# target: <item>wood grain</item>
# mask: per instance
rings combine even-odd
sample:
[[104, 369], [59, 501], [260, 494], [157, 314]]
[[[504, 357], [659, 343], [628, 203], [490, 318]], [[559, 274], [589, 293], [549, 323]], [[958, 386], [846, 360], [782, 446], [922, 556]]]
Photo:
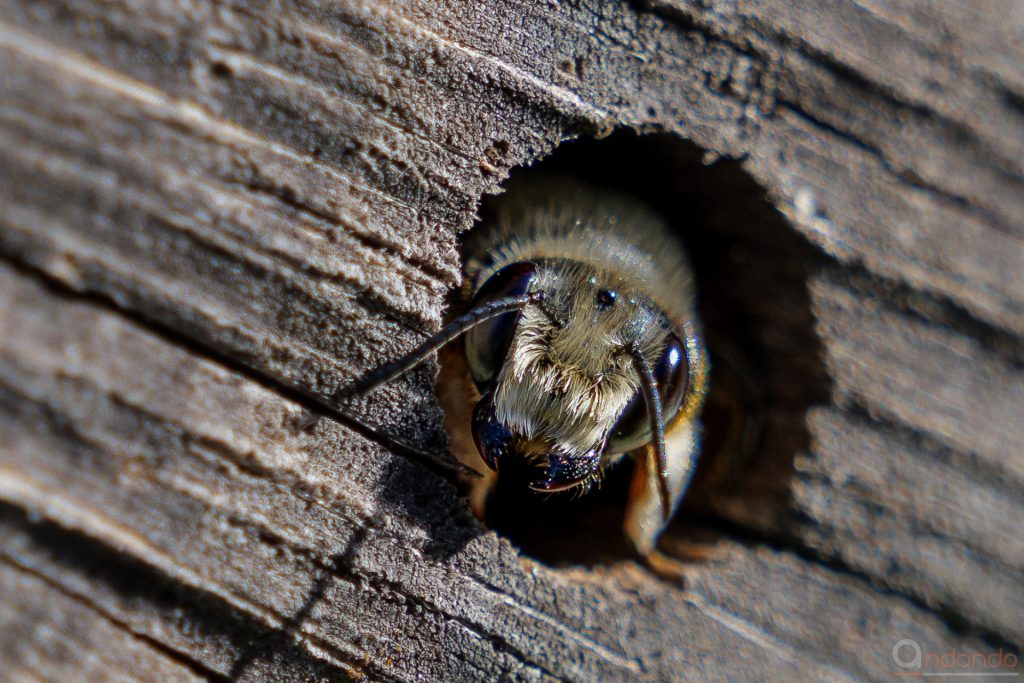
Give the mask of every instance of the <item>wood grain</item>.
[[[808, 9], [770, 0], [690, 3], [682, 0], [550, 2], [273, 3], [2, 0], [0, 9], [0, 335], [0, 661], [21, 679], [720, 680], [882, 680], [893, 674], [892, 646], [909, 637], [929, 652], [1020, 650], [1024, 588], [1024, 342], [1024, 20], [1017, 2], [964, 5], [842, 1]], [[721, 560], [693, 567], [687, 591], [664, 584], [621, 554], [586, 563], [533, 559], [475, 520], [448, 482], [409, 458], [392, 439], [436, 450], [445, 443], [427, 366], [306, 432], [296, 426], [310, 409], [332, 415], [327, 397], [342, 383], [410, 346], [441, 324], [447, 294], [459, 281], [458, 237], [511, 170], [572, 148], [564, 141], [625, 129], [654, 134], [658, 157], [677, 159], [664, 178], [628, 157], [629, 136], [590, 144], [661, 198], [693, 246], [714, 331], [741, 320], [731, 341], [753, 354], [765, 387], [768, 414], [764, 446], [722, 488], [690, 506], [665, 535], [664, 550], [681, 553], [695, 538], [719, 547]]]

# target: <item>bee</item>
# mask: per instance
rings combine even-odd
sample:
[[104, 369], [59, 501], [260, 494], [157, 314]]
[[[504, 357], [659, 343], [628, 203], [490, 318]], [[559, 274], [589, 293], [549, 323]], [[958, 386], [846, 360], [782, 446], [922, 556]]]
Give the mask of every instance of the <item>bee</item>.
[[499, 478], [514, 477], [538, 492], [585, 491], [625, 456], [637, 460], [623, 527], [627, 538], [641, 558], [654, 558], [656, 541], [684, 495], [695, 468], [699, 448], [700, 414], [708, 384], [709, 365], [697, 315], [693, 276], [683, 246], [656, 212], [633, 198], [560, 176], [540, 176], [510, 184], [490, 220], [473, 231], [465, 242], [465, 279], [456, 304], [461, 313], [410, 353], [373, 371], [347, 389], [353, 393], [367, 392], [411, 369], [443, 347], [438, 398], [445, 412], [452, 452], [462, 464], [485, 473], [474, 482], [470, 501], [481, 518], [486, 496]]

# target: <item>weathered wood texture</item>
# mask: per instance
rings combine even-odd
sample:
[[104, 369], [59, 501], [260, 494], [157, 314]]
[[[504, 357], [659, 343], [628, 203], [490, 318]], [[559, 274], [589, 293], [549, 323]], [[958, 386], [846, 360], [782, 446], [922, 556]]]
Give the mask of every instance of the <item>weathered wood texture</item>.
[[[1019, 650], [1024, 640], [1024, 6], [1018, 2], [946, 3], [835, 2], [803, 6], [775, 0], [609, 2], [319, 2], [1, 0], [0, 11], [0, 655], [5, 678], [36, 679], [706, 680], [885, 680], [896, 670], [892, 646], [910, 637], [927, 652]], [[308, 433], [295, 426], [342, 382], [408, 347], [441, 320], [446, 294], [458, 281], [457, 237], [511, 168], [535, 161], [572, 135], [604, 134], [623, 126], [692, 142], [682, 195], [702, 203], [693, 240], [725, 240], [742, 258], [719, 295], [748, 310], [770, 392], [767, 444], [725, 489], [673, 524], [663, 543], [667, 553], [695, 536], [722, 546], [722, 560], [694, 567], [686, 592], [657, 580], [627, 558], [565, 567], [535, 561], [474, 520], [449, 484], [350, 419], [324, 420]], [[382, 435], [436, 447], [443, 438], [426, 367], [355, 407]], [[700, 155], [738, 160], [702, 170]]]

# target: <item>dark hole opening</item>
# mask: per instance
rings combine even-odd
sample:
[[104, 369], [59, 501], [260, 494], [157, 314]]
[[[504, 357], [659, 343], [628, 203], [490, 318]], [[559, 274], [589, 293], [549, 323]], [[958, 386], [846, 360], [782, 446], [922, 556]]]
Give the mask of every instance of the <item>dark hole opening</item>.
[[[712, 357], [711, 393], [704, 414], [704, 442], [697, 474], [682, 506], [663, 536], [662, 548], [670, 552], [673, 540], [708, 542], [724, 529], [771, 534], [791, 513], [789, 494], [795, 456], [810, 446], [805, 417], [809, 407], [828, 400], [828, 379], [810, 305], [807, 282], [826, 257], [795, 232], [767, 200], [763, 188], [735, 161], [707, 162], [703, 149], [670, 135], [641, 136], [623, 132], [600, 141], [584, 140], [565, 144], [541, 164], [516, 170], [513, 176], [554, 170], [637, 196], [661, 211], [686, 243], [697, 280], [700, 311]], [[609, 562], [629, 555], [621, 529], [633, 464], [627, 460], [609, 472], [602, 486], [583, 496], [543, 495], [499, 485], [487, 504], [487, 523], [529, 555], [550, 564]], [[747, 449], [730, 444], [744, 424], [756, 438]], [[500, 196], [486, 200], [481, 212], [485, 220]]]

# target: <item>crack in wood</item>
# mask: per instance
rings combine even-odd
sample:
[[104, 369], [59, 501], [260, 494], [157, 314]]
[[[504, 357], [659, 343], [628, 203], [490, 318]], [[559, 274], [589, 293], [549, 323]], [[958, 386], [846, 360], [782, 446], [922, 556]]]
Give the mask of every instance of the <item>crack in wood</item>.
[[130, 625], [104, 609], [85, 595], [71, 591], [45, 574], [41, 573], [29, 565], [20, 562], [11, 554], [0, 555], [0, 562], [36, 578], [68, 598], [92, 611], [99, 618], [139, 642], [149, 647], [186, 668], [198, 677], [213, 681], [227, 682], [229, 678], [208, 667], [201, 661], [169, 646], [160, 640], [134, 630]]

